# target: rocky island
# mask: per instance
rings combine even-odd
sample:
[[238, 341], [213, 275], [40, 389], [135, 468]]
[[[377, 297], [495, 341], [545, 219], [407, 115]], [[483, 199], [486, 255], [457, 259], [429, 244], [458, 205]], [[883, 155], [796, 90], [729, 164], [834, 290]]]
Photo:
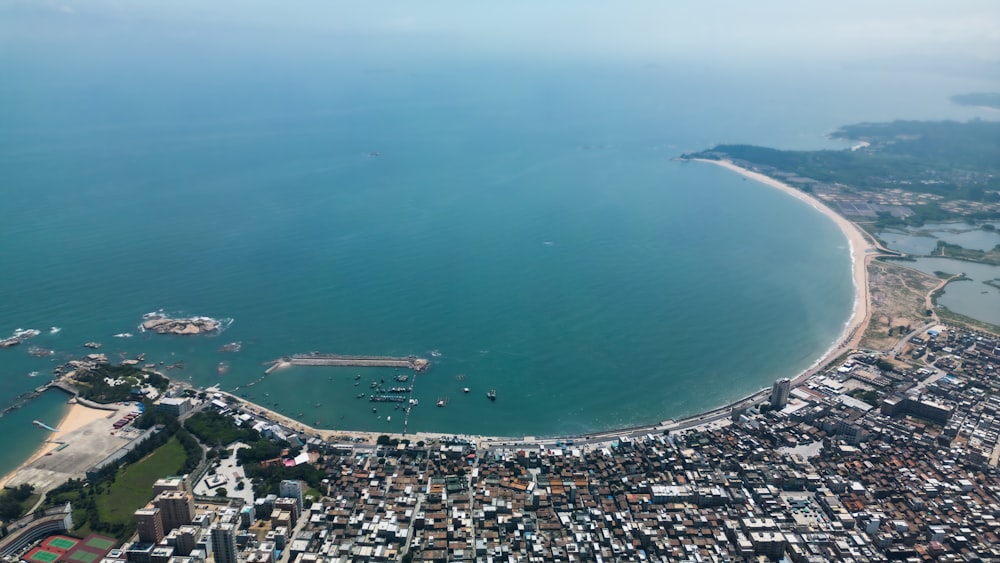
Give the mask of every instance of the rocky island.
[[145, 317], [139, 327], [140, 331], [151, 331], [161, 334], [191, 335], [220, 332], [224, 325], [218, 320], [208, 317], [175, 318], [159, 315]]

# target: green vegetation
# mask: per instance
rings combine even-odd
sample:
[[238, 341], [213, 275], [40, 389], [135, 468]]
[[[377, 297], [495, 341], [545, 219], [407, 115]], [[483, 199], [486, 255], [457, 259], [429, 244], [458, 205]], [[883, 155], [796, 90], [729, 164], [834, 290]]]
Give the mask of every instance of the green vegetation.
[[[894, 188], [919, 194], [932, 194], [941, 200], [906, 204], [915, 214], [904, 222], [918, 225], [930, 220], [983, 220], [1000, 218], [1000, 207], [984, 205], [1000, 203], [1000, 159], [995, 158], [1000, 151], [1000, 122], [974, 120], [969, 122], [941, 121], [937, 122], [899, 121], [888, 123], [866, 123], [847, 126], [834, 133], [835, 138], [862, 140], [871, 144], [863, 150], [788, 151], [749, 145], [722, 145], [687, 157], [714, 159], [727, 158], [764, 168], [818, 181], [864, 200], [871, 194]], [[956, 200], [972, 202], [961, 215], [941, 205]], [[878, 227], [903, 223], [902, 219], [879, 213]], [[812, 184], [791, 178], [788, 182], [801, 188]]]
[[959, 245], [948, 243], [939, 239], [936, 249], [930, 254], [933, 256], [939, 256], [982, 263], [994, 265], [1000, 265], [1000, 245], [995, 246], [994, 248], [988, 251], [984, 251], [975, 249], [967, 249]]
[[996, 334], [1000, 334], [1000, 326], [975, 319], [962, 315], [942, 306], [937, 306], [936, 309], [938, 316], [943, 322], [950, 324], [965, 326], [973, 329]]
[[280, 480], [301, 480], [307, 483], [310, 488], [320, 489], [322, 479], [328, 477], [324, 471], [309, 464], [304, 464], [293, 467], [286, 467], [280, 464], [272, 464], [265, 467], [259, 464], [253, 463], [244, 466], [244, 471], [253, 484], [254, 494], [259, 497], [278, 493]]
[[971, 93], [952, 96], [951, 101], [959, 105], [989, 107], [996, 109], [1000, 109], [1000, 93]]
[[198, 438], [205, 446], [224, 446], [237, 441], [243, 441], [249, 443], [261, 440], [258, 431], [248, 428], [241, 428], [235, 425], [234, 419], [228, 415], [224, 415], [212, 410], [205, 410], [193, 415], [185, 421], [184, 427]]
[[173, 475], [180, 472], [185, 462], [185, 450], [177, 438], [172, 438], [147, 458], [122, 469], [107, 490], [108, 494], [97, 497], [96, 504], [100, 520], [107, 523], [132, 523], [134, 511], [153, 499], [152, 485], [158, 479], [167, 475]]
[[193, 471], [202, 459], [202, 449], [194, 437], [179, 427], [174, 420], [173, 433], [169, 427], [138, 446], [124, 458], [124, 462], [129, 464], [122, 468], [112, 466], [107, 469], [94, 482], [72, 479], [48, 493], [45, 502], [46, 508], [72, 501], [74, 509], [73, 521], [77, 523], [76, 532], [82, 535], [92, 532], [110, 534], [123, 541], [134, 532], [133, 511], [152, 499], [152, 485], [157, 478]]
[[23, 515], [38, 500], [39, 496], [33, 494], [34, 487], [28, 484], [23, 484], [16, 488], [7, 490], [6, 489], [0, 497], [0, 520], [9, 521], [16, 519]]
[[[242, 465], [258, 463], [279, 458], [280, 458], [290, 445], [286, 442], [282, 441], [279, 442], [261, 438], [257, 440], [249, 443], [250, 448], [242, 448], [238, 450], [236, 455], [238, 463]], [[291, 452], [290, 455], [295, 455], [295, 452]]]
[[[103, 365], [91, 370], [81, 370], [74, 378], [80, 390], [80, 395], [89, 400], [102, 403], [108, 403], [125, 401], [130, 399], [133, 388], [142, 385], [149, 385], [162, 391], [168, 387], [169, 381], [165, 378], [155, 373], [144, 371], [133, 366], [121, 366]], [[113, 385], [108, 383], [108, 379], [117, 383]]]

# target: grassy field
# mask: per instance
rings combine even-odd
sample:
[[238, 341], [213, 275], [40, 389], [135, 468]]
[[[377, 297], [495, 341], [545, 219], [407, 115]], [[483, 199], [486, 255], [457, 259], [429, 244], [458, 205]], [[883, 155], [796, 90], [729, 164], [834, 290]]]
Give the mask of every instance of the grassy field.
[[185, 450], [176, 438], [171, 438], [168, 442], [144, 459], [119, 471], [114, 482], [107, 491], [95, 500], [101, 520], [109, 523], [122, 522], [131, 522], [134, 511], [153, 499], [152, 485], [159, 478], [173, 474], [184, 465], [185, 457]]

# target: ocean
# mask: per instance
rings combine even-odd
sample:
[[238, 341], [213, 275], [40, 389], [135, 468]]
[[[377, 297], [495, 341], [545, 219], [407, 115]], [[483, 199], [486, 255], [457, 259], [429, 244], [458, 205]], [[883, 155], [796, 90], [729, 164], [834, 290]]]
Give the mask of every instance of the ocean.
[[[729, 69], [676, 64], [442, 60], [376, 61], [344, 56], [316, 62], [264, 60], [250, 68], [224, 58], [184, 67], [169, 59], [95, 65], [84, 52], [33, 66], [2, 63], [0, 127], [0, 335], [25, 327], [44, 331], [27, 344], [54, 350], [48, 359], [28, 355], [28, 345], [0, 350], [0, 403], [44, 383], [58, 363], [88, 352], [81, 344], [98, 340], [111, 358], [141, 353], [162, 366], [183, 363], [167, 375], [202, 386], [216, 385], [319, 427], [401, 432], [403, 412], [355, 398], [374, 381], [393, 379], [392, 369], [290, 368], [264, 376], [265, 362], [292, 353], [419, 355], [433, 360], [432, 370], [418, 376], [408, 430], [520, 436], [582, 433], [671, 419], [723, 404], [799, 372], [823, 354], [841, 334], [854, 302], [847, 243], [834, 224], [802, 202], [713, 166], [672, 160], [682, 153], [733, 141], [791, 148], [845, 147], [825, 135], [847, 122], [901, 118], [969, 118], [979, 110], [949, 105], [949, 94], [983, 90], [983, 83], [952, 77], [833, 68]], [[58, 420], [65, 396], [53, 391], [0, 420], [7, 446], [0, 473], [17, 466], [46, 436], [29, 419]], [[218, 336], [174, 337], [137, 332], [144, 313], [155, 311], [233, 319]], [[243, 342], [237, 354], [218, 351], [224, 343]]]

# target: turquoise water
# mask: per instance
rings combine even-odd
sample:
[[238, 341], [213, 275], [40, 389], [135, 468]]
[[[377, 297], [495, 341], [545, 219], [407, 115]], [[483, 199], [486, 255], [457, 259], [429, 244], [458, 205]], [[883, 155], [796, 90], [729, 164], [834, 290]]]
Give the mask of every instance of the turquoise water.
[[[525, 63], [409, 62], [386, 67], [344, 59], [315, 73], [306, 63], [264, 60], [252, 69], [212, 59], [187, 67], [168, 59], [95, 65], [84, 52], [29, 68], [7, 63], [0, 107], [0, 178], [5, 202], [0, 209], [0, 329], [63, 327], [31, 342], [56, 351], [52, 359], [31, 358], [23, 347], [0, 350], [0, 393], [11, 397], [37, 385], [56, 362], [84, 353], [82, 342], [98, 340], [109, 355], [147, 353], [150, 361], [185, 364], [169, 376], [237, 391], [280, 411], [324, 427], [401, 431], [403, 412], [354, 398], [371, 380], [392, 378], [393, 370], [295, 368], [262, 377], [266, 360], [310, 350], [349, 354], [427, 355], [437, 350], [432, 371], [418, 378], [409, 430], [510, 435], [574, 433], [659, 421], [712, 407], [799, 372], [827, 350], [844, 328], [853, 300], [846, 240], [830, 221], [795, 199], [715, 167], [673, 161], [670, 157], [725, 141], [809, 148], [837, 145], [823, 135], [841, 124], [867, 119], [969, 116], [970, 109], [947, 106], [947, 95], [969, 88], [923, 77], [817, 72], [815, 81], [798, 74], [613, 65], [535, 66]], [[113, 336], [134, 330], [144, 313], [162, 308], [169, 313], [233, 318], [233, 325], [219, 337]], [[42, 439], [21, 431], [24, 421], [8, 415], [0, 426], [15, 438], [2, 464], [12, 468]], [[17, 412], [55, 416], [60, 402], [47, 398]], [[220, 344], [243, 341], [239, 354], [220, 353]], [[882, 81], [879, 88], [861, 89], [858, 79]], [[223, 377], [215, 371], [220, 360], [232, 365]], [[495, 387], [495, 404], [483, 395]]]

